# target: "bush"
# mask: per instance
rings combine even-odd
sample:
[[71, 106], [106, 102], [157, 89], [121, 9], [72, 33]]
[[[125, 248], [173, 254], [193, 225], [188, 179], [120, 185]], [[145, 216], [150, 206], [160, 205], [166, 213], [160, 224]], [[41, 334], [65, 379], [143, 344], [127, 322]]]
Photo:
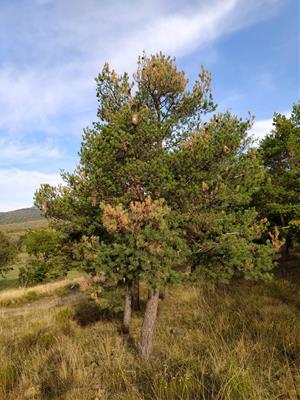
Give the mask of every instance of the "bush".
[[53, 230], [40, 229], [35, 231], [29, 231], [24, 237], [23, 242], [30, 257], [29, 261], [26, 266], [20, 268], [19, 277], [19, 281], [22, 286], [28, 286], [34, 284], [48, 281], [52, 279], [56, 279], [65, 275], [67, 271], [63, 270], [66, 264], [65, 259], [61, 252], [61, 240], [62, 238], [60, 234]]
[[20, 267], [19, 274], [19, 282], [21, 286], [28, 286], [39, 283], [44, 282], [48, 279], [47, 278], [49, 270], [49, 266], [47, 263], [40, 261], [40, 262], [36, 260], [31, 260], [30, 264], [28, 264], [24, 267]]
[[0, 231], [0, 276], [5, 274], [10, 268], [10, 264], [15, 260], [17, 252], [17, 248], [9, 239], [4, 233]]
[[76, 306], [74, 314], [74, 320], [81, 326], [86, 326], [100, 320], [102, 316], [100, 306], [91, 301], [86, 301], [88, 300], [80, 302], [80, 303]]

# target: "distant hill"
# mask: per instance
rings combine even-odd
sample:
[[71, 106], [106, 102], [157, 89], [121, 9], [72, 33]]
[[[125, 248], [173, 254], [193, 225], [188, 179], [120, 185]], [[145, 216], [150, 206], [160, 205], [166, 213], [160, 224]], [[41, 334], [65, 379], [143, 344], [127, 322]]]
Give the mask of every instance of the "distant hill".
[[41, 212], [38, 208], [34, 207], [29, 207], [31, 208], [25, 208], [7, 212], [0, 212], [0, 225], [7, 224], [22, 223], [31, 221], [44, 220], [44, 218]]

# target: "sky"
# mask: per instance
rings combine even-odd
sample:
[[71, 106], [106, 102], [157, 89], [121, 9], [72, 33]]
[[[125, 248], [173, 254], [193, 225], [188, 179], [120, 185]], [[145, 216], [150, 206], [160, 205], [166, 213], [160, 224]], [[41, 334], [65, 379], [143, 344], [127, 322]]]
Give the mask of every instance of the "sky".
[[106, 61], [119, 72], [134, 72], [137, 56], [144, 50], [149, 54], [161, 51], [175, 57], [180, 68], [185, 70], [191, 82], [195, 79], [203, 64], [212, 74], [213, 98], [221, 112], [228, 110], [242, 117], [247, 117], [249, 110], [256, 118], [251, 134], [260, 139], [271, 130], [273, 112], [289, 114], [293, 103], [299, 99], [299, 0], [293, 0], [64, 0], [0, 0], [0, 212], [32, 206], [34, 192], [41, 183], [58, 184], [61, 169], [72, 171], [78, 162], [78, 156], [83, 128], [97, 120], [96, 114], [95, 77]]

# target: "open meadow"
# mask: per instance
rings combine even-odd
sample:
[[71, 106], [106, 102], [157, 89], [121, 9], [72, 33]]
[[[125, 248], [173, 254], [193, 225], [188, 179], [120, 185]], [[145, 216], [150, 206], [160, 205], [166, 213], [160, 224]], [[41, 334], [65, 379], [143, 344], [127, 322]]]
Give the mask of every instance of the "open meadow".
[[[296, 278], [300, 260], [296, 259], [288, 264], [289, 272], [288, 279], [276, 279], [269, 283], [237, 283], [226, 286], [210, 286], [204, 283], [195, 287], [180, 285], [173, 287], [168, 298], [160, 301], [153, 357], [147, 362], [140, 359], [136, 350], [139, 328], [142, 321], [142, 312], [134, 313], [129, 336], [122, 334], [120, 312], [104, 312], [79, 288], [84, 286], [85, 277], [72, 278], [25, 289], [0, 289], [0, 400], [61, 399], [69, 400], [122, 399], [173, 400], [212, 399], [261, 400], [284, 399], [297, 400], [300, 395], [300, 285]], [[142, 289], [142, 298], [146, 302], [146, 292]]]

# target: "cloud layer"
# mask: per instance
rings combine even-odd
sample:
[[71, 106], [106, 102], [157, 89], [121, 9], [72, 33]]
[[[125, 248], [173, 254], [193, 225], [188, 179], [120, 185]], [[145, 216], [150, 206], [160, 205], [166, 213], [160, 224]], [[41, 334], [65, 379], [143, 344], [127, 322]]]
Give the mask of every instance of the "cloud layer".
[[[155, 0], [151, 1], [145, 0], [102, 2], [98, 0], [30, 0], [2, 0], [0, 6], [0, 117], [0, 210], [9, 209], [31, 205], [33, 192], [42, 181], [57, 182], [58, 177], [56, 173], [63, 157], [69, 155], [59, 149], [62, 142], [71, 144], [80, 137], [83, 128], [95, 119], [96, 107], [94, 77], [106, 60], [120, 72], [124, 70], [132, 71], [138, 54], [144, 49], [149, 53], [161, 50], [180, 59], [201, 48], [212, 47], [217, 40], [268, 17], [277, 11], [283, 0], [189, 0]], [[257, 123], [262, 132], [265, 127]]]
[[[149, 53], [161, 50], [169, 54], [179, 56], [186, 55], [198, 48], [209, 45], [219, 38], [268, 16], [276, 10], [280, 0], [257, 0], [250, 2], [243, 0], [220, 0], [182, 3], [162, 2], [141, 2], [133, 1], [129, 3], [117, 1], [110, 5], [99, 4], [98, 0], [77, 1], [62, 0], [58, 1], [36, 1], [36, 6], [31, 10], [23, 4], [16, 13], [16, 1], [6, 1], [1, 5], [0, 30], [1, 38], [9, 33], [8, 41], [14, 40], [14, 46], [7, 52], [9, 61], [0, 65], [0, 130], [21, 134], [37, 129], [44, 133], [62, 134], [57, 119], [67, 117], [70, 124], [73, 116], [82, 115], [81, 121], [88, 123], [95, 112], [94, 87], [93, 78], [104, 62], [108, 61], [120, 71], [133, 69], [137, 56], [144, 48]], [[78, 134], [83, 126], [78, 126], [78, 132], [73, 132]]]

